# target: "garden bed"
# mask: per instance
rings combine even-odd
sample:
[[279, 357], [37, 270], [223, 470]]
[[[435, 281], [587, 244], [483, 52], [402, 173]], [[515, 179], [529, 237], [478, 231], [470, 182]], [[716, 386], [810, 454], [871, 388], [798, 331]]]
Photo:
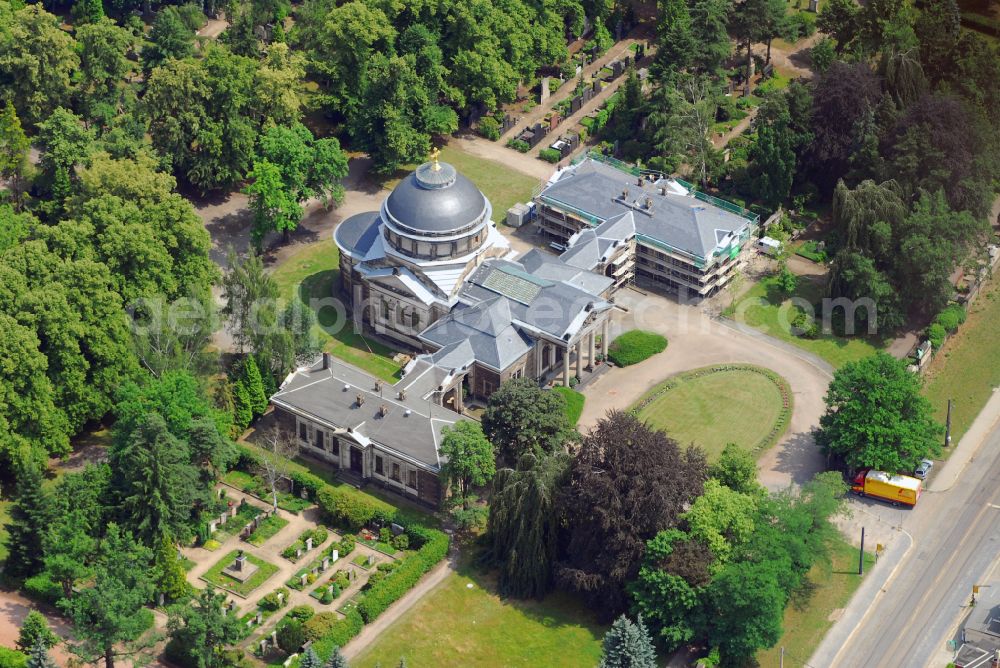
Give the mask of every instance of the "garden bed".
[[819, 264], [825, 263], [827, 259], [826, 251], [818, 249], [819, 242], [814, 240], [810, 240], [804, 242], [796, 251], [796, 255], [812, 261]]
[[[350, 586], [350, 580], [347, 571], [339, 570], [332, 574], [331, 577], [310, 592], [309, 596], [314, 599], [325, 605], [330, 604], [342, 595], [345, 590]], [[333, 593], [327, 600], [330, 583], [334, 585]]]
[[204, 581], [236, 595], [244, 598], [278, 571], [278, 567], [250, 554], [246, 554], [247, 561], [259, 568], [246, 581], [240, 582], [224, 573], [224, 569], [234, 562], [240, 550], [233, 550], [213, 565], [201, 578]]
[[[329, 567], [332, 568], [337, 562], [350, 556], [354, 548], [354, 542], [349, 535], [344, 540], [332, 543], [330, 546], [322, 550], [320, 554], [308, 564], [296, 572], [292, 578], [285, 585], [296, 590], [301, 591], [307, 586], [314, 584], [326, 571], [322, 571], [313, 577], [309, 577], [317, 567], [321, 567], [324, 557], [331, 557], [331, 561]], [[332, 560], [332, 552], [338, 549], [338, 560]], [[303, 575], [307, 575], [307, 582], [304, 586], [301, 581]], [[345, 549], [350, 546], [350, 550]]]
[[[318, 527], [303, 532], [296, 541], [287, 547], [282, 552], [282, 556], [290, 561], [295, 562], [310, 550], [315, 549], [323, 545], [329, 537], [329, 533], [324, 527]], [[312, 547], [307, 549], [307, 541], [312, 538]]]
[[275, 535], [288, 524], [288, 521], [276, 515], [271, 515], [258, 525], [258, 526], [247, 539], [247, 542], [255, 546], [261, 546], [269, 539]]

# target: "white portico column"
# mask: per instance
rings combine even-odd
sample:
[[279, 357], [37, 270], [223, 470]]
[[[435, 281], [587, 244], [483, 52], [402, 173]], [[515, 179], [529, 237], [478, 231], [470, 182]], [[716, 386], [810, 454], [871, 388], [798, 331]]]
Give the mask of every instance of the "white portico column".
[[563, 380], [565, 388], [570, 386], [570, 363], [569, 359], [570, 353], [570, 347], [567, 346], [564, 352], [563, 373]]
[[609, 322], [606, 318], [602, 325], [602, 342], [601, 346], [602, 350], [602, 354], [606, 358], [608, 353], [609, 345]]
[[595, 331], [591, 330], [589, 334], [589, 351], [588, 362], [592, 370], [596, 367], [595, 351], [596, 335]]
[[582, 339], [575, 345], [576, 351], [576, 375], [578, 378], [582, 377], [582, 371], [583, 349], [582, 345], [583, 343]]

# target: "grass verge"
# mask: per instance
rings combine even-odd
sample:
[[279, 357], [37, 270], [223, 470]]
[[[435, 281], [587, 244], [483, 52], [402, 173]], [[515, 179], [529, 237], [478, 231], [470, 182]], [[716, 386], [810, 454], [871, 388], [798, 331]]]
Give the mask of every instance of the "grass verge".
[[339, 292], [339, 252], [331, 238], [304, 246], [272, 271], [272, 276], [279, 287], [279, 297], [286, 300], [299, 299], [305, 304], [320, 303], [320, 299], [325, 306], [317, 309], [317, 324], [313, 330], [323, 350], [346, 362], [383, 379], [394, 382], [401, 367], [392, 361], [395, 351], [376, 341], [355, 333], [353, 323], [342, 319], [337, 309], [330, 306], [331, 298]]
[[932, 361], [926, 375], [924, 394], [933, 405], [938, 421], [945, 422], [948, 398], [953, 399], [952, 428], [953, 443], [957, 444], [990, 397], [994, 389], [1000, 385], [1000, 342], [996, 334], [1000, 318], [1000, 280], [993, 278], [969, 310], [968, 318], [955, 335], [950, 337]]
[[[807, 575], [806, 584], [795, 593], [784, 614], [783, 635], [773, 648], [758, 653], [756, 658], [760, 666], [778, 666], [780, 661], [781, 646], [785, 648], [786, 665], [804, 665], [835, 621], [834, 613], [845, 607], [862, 580], [857, 571], [859, 553], [857, 548], [839, 538], [831, 547], [831, 557], [828, 563], [815, 563]], [[874, 555], [865, 553], [866, 573], [874, 564]]]
[[494, 577], [463, 566], [458, 573], [453, 573], [390, 626], [351, 663], [357, 668], [396, 665], [403, 656], [411, 668], [459, 665], [465, 668], [491, 668], [495, 666], [539, 666], [573, 668], [598, 665], [601, 654], [601, 640], [606, 628], [595, 623], [591, 613], [578, 600], [561, 593], [551, 594], [541, 601], [502, 600], [495, 592]]
[[825, 360], [837, 369], [848, 361], [854, 361], [873, 354], [884, 347], [881, 342], [869, 340], [862, 337], [839, 337], [820, 333], [815, 339], [801, 337], [794, 334], [791, 324], [803, 309], [792, 301], [814, 305], [822, 303], [823, 293], [822, 278], [799, 276], [796, 289], [791, 295], [786, 295], [780, 288], [775, 277], [764, 278], [748, 290], [739, 300], [724, 311], [723, 315], [739, 323], [753, 327], [775, 338], [792, 344]]
[[239, 550], [233, 550], [217, 562], [203, 575], [201, 579], [229, 592], [245, 597], [278, 571], [278, 567], [250, 554], [246, 554], [248, 561], [259, 568], [247, 581], [241, 583], [221, 571], [234, 562]]
[[562, 395], [565, 401], [565, 411], [567, 419], [571, 425], [575, 426], [581, 417], [585, 401], [584, 395], [574, 389], [563, 386], [557, 386], [552, 389]]
[[261, 546], [269, 539], [275, 535], [288, 524], [288, 521], [276, 515], [272, 515], [258, 525], [257, 529], [248, 537], [247, 542], [255, 546]]

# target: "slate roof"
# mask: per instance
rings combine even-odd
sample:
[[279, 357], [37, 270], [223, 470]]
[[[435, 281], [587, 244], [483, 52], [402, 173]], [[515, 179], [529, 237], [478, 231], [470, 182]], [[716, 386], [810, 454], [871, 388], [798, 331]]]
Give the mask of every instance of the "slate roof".
[[364, 212], [352, 216], [338, 224], [334, 231], [334, 240], [340, 248], [361, 259], [367, 256], [380, 236], [380, 216], [378, 212]]
[[[738, 232], [751, 223], [746, 219], [681, 192], [674, 182], [668, 182], [666, 193], [661, 195], [657, 184], [637, 185], [636, 178], [611, 166], [588, 158], [572, 168], [565, 169], [540, 193], [539, 198], [548, 201], [557, 207], [561, 204], [587, 213], [605, 222], [618, 218], [624, 213], [632, 213], [636, 233], [653, 239], [700, 258], [709, 258], [730, 234]], [[625, 189], [629, 192], [626, 202], [620, 199]], [[648, 197], [653, 205], [647, 209], [643, 205]], [[621, 230], [613, 229], [607, 232], [617, 234]]]
[[498, 371], [502, 371], [522, 357], [531, 349], [533, 342], [529, 336], [514, 325], [510, 308], [510, 300], [495, 294], [492, 298], [471, 306], [460, 304], [447, 316], [435, 322], [420, 335], [422, 339], [442, 348], [431, 355], [434, 364], [448, 368], [458, 368], [474, 360]]
[[393, 190], [385, 202], [386, 210], [401, 224], [415, 231], [438, 235], [467, 227], [483, 214], [488, 206], [488, 201], [480, 190], [467, 178], [459, 173], [448, 163], [440, 163], [440, 171], [434, 172], [432, 163], [425, 163], [404, 178]]
[[559, 257], [560, 261], [572, 266], [591, 271], [611, 257], [619, 246], [635, 236], [636, 230], [634, 215], [632, 210], [599, 224], [596, 228], [584, 228], [568, 239], [568, 248]]
[[613, 284], [613, 280], [600, 274], [596, 274], [591, 271], [591, 267], [584, 267], [566, 261], [566, 254], [557, 257], [537, 248], [531, 250], [516, 260], [530, 273], [540, 278], [564, 282], [594, 295], [600, 295]]
[[[351, 430], [351, 436], [362, 443], [371, 441], [433, 471], [438, 471], [443, 460], [438, 451], [442, 428], [465, 418], [448, 409], [430, 402], [417, 390], [407, 390], [406, 399], [398, 400], [398, 391], [414, 385], [416, 377], [407, 376], [393, 385], [384, 382], [381, 394], [374, 389], [375, 380], [367, 374], [332, 357], [329, 369], [323, 369], [322, 359], [309, 368], [300, 369], [289, 375], [271, 401], [274, 405], [308, 416], [312, 419], [333, 429]], [[382, 404], [389, 408], [386, 416], [378, 416]], [[365, 397], [364, 403], [359, 407], [356, 400], [358, 393]], [[435, 381], [437, 370], [428, 380]]]

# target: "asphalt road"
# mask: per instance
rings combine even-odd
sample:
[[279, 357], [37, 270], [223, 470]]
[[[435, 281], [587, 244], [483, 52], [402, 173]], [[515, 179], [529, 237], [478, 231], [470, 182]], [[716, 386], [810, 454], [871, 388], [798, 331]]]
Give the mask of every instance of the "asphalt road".
[[926, 666], [948, 639], [948, 635], [970, 599], [973, 584], [982, 582], [1000, 553], [1000, 425], [991, 431], [974, 462], [966, 468], [951, 489], [945, 492], [925, 492], [903, 525], [913, 538], [913, 546], [901, 563], [898, 572], [891, 578], [830, 665], [844, 668]]

